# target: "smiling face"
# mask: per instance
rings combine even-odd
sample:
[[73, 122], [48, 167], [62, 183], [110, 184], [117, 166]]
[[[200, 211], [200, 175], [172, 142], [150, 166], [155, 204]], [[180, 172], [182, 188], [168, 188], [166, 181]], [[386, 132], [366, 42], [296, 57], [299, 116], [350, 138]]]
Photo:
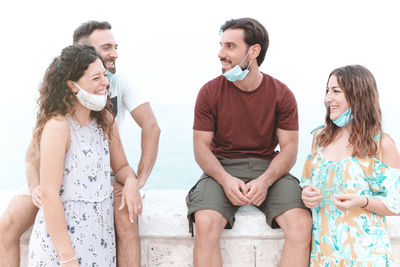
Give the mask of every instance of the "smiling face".
[[222, 64], [222, 74], [228, 71], [237, 65], [243, 63], [239, 66], [243, 69], [247, 67], [250, 61], [248, 57], [244, 60], [245, 56], [248, 51], [248, 46], [244, 40], [244, 34], [245, 34], [243, 29], [226, 29], [222, 34], [220, 43], [221, 47], [218, 56]]
[[115, 41], [114, 37], [111, 31], [107, 29], [103, 30], [94, 30], [87, 39], [86, 41], [89, 45], [93, 46], [100, 55], [106, 69], [112, 73], [116, 73], [116, 68], [115, 63], [118, 56], [117, 50], [118, 46]]
[[345, 112], [350, 106], [346, 98], [345, 93], [338, 83], [337, 78], [334, 74], [329, 79], [328, 84], [326, 90], [325, 103], [329, 110], [330, 119], [333, 120], [337, 119], [337, 118]]
[[[87, 92], [87, 93], [99, 95], [103, 95], [107, 93], [107, 88], [109, 84], [102, 61], [98, 57], [95, 61], [90, 64], [86, 70], [83, 75], [76, 83], [79, 87]], [[77, 93], [79, 89], [75, 86], [73, 86], [73, 93]]]

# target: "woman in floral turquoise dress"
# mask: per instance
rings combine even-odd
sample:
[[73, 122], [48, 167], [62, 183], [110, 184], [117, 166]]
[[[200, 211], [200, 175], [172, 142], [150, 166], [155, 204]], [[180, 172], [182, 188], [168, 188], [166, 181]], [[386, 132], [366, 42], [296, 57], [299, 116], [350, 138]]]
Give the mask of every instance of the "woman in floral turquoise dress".
[[382, 132], [380, 107], [375, 79], [368, 69], [357, 64], [336, 69], [330, 73], [326, 90], [325, 103], [327, 110], [325, 126], [314, 131], [312, 146], [312, 151], [305, 162], [301, 182], [303, 189], [302, 198], [306, 206], [312, 209], [313, 221], [313, 230], [312, 249], [310, 259], [310, 266], [340, 266], [375, 267], [394, 266], [391, 251], [390, 237], [385, 216], [400, 215], [400, 156], [392, 139], [386, 134]]

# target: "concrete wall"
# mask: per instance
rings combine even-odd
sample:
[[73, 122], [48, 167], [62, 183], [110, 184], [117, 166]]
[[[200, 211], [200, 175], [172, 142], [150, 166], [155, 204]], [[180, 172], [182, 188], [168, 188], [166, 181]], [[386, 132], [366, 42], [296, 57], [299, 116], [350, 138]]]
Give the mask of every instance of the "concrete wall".
[[[153, 190], [145, 192], [143, 201], [144, 209], [143, 214], [139, 219], [142, 255], [142, 266], [151, 267], [155, 266], [166, 267], [180, 267], [193, 266], [192, 255], [194, 240], [188, 232], [188, 224], [186, 216], [185, 190]], [[225, 267], [270, 266], [278, 266], [281, 251], [283, 244], [283, 231], [270, 229], [265, 222], [265, 216], [251, 205], [240, 208], [236, 216], [235, 227], [231, 230], [224, 230], [221, 241], [221, 247], [224, 265]], [[389, 217], [392, 238], [393, 254], [396, 260], [396, 266], [400, 266], [400, 217]], [[26, 254], [29, 237], [29, 230], [21, 239], [21, 266], [26, 266]], [[4, 210], [7, 201], [3, 201], [0, 205], [0, 212]]]

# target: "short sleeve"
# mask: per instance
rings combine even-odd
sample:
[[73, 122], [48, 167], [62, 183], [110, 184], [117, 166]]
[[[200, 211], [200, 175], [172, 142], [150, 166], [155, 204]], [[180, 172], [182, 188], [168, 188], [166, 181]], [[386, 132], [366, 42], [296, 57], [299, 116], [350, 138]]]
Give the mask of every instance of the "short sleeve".
[[197, 98], [195, 106], [194, 119], [193, 129], [203, 131], [215, 131], [216, 126], [216, 117], [213, 111], [212, 106], [212, 100], [207, 86], [203, 86], [200, 91]]
[[378, 161], [377, 165], [372, 175], [367, 177], [369, 186], [373, 193], [373, 196], [381, 200], [384, 205], [391, 211], [396, 214], [400, 214], [400, 169], [396, 169], [388, 167]]
[[133, 77], [126, 72], [122, 72], [118, 71], [118, 85], [120, 89], [122, 100], [128, 112], [130, 112], [140, 105], [147, 102], [149, 101], [144, 97], [143, 91], [142, 93], [133, 81]]
[[294, 95], [286, 86], [286, 89], [278, 108], [277, 126], [279, 129], [286, 130], [294, 131], [299, 129], [298, 122], [298, 112], [296, 100]]

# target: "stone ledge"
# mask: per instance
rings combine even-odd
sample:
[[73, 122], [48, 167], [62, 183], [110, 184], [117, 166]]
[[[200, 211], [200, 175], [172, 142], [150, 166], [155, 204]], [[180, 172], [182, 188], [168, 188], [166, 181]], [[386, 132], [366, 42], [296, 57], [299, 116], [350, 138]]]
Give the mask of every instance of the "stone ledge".
[[[191, 238], [188, 228], [187, 211], [185, 200], [187, 190], [152, 190], [145, 193], [143, 201], [143, 215], [139, 217], [140, 231], [140, 235], [145, 238], [158, 237], [169, 238]], [[252, 206], [244, 206], [239, 209], [236, 215], [235, 227], [231, 230], [224, 230], [222, 234], [222, 238], [247, 238], [270, 239], [279, 239], [283, 238], [283, 234], [281, 230], [277, 229], [271, 229], [266, 223], [265, 216], [256, 208]]]
[[[142, 256], [141, 265], [148, 267], [159, 266], [164, 267], [193, 267], [192, 258], [194, 240], [188, 232], [185, 198], [187, 190], [150, 190], [145, 192], [143, 202], [143, 215], [139, 218]], [[221, 239], [221, 251], [225, 267], [266, 266], [278, 266], [281, 251], [283, 244], [283, 232], [278, 229], [271, 229], [265, 222], [265, 217], [257, 208], [250, 206], [240, 207], [236, 217], [236, 222], [233, 229], [223, 231]], [[389, 226], [391, 231], [393, 253], [396, 263], [400, 263], [400, 217], [388, 217]], [[30, 228], [21, 238], [21, 266], [26, 266], [26, 256], [30, 233]], [[9, 201], [13, 195], [9, 192], [2, 193], [2, 201], [0, 205], [0, 211], [3, 213]]]

